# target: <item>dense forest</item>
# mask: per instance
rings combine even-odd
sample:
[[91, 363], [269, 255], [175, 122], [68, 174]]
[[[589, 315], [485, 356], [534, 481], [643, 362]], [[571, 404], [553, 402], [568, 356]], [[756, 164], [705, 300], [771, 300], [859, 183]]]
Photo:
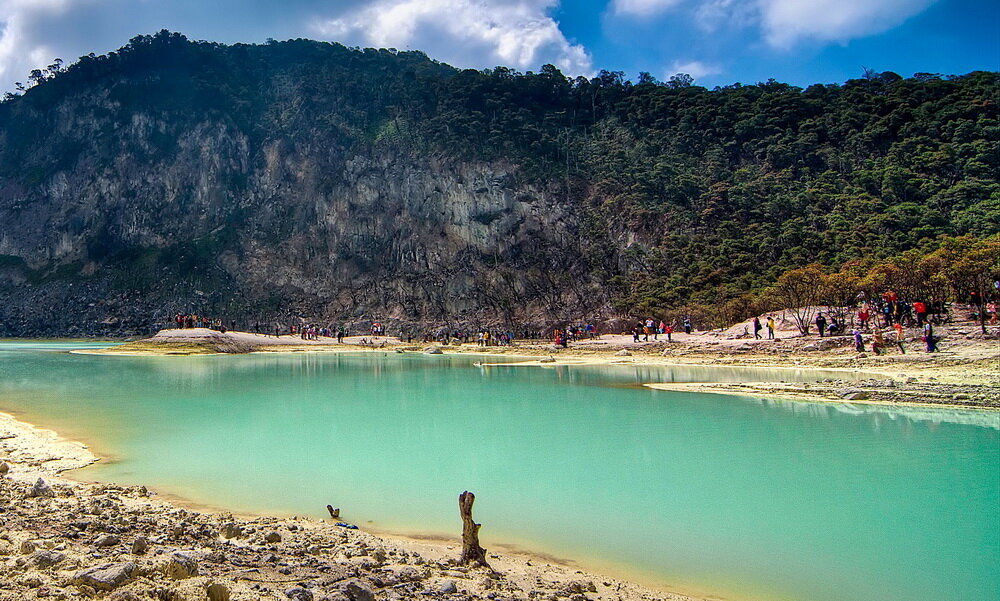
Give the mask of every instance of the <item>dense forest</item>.
[[[910, 250], [931, 254], [947, 235], [981, 239], [1000, 233], [1000, 73], [975, 72], [964, 75], [866, 73], [858, 80], [800, 88], [775, 81], [706, 89], [680, 74], [663, 83], [644, 73], [633, 83], [618, 71], [570, 79], [551, 66], [523, 74], [503, 67], [483, 71], [454, 69], [419, 52], [352, 48], [307, 40], [225, 46], [165, 32], [135, 38], [118, 51], [40, 70], [0, 104], [0, 285], [8, 333], [20, 332], [40, 314], [20, 306], [28, 301], [96, 321], [127, 304], [182, 309], [201, 303], [216, 311], [272, 319], [306, 311], [316, 318], [344, 319], [383, 314], [402, 320], [559, 321], [584, 312], [604, 318], [685, 311], [711, 319], [715, 308], [771, 286], [786, 271], [819, 262], [833, 270], [853, 261], [888, 259]], [[66, 282], [88, 291], [87, 306], [119, 296], [102, 314], [52, 292]], [[332, 274], [333, 283], [318, 284], [298, 274], [319, 269]]]

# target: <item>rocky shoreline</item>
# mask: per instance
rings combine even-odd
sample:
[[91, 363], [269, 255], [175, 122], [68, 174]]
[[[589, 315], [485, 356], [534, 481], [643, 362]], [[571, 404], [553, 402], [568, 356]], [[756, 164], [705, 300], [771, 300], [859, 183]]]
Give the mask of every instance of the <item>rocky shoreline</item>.
[[492, 569], [458, 566], [459, 551], [454, 544], [413, 541], [377, 536], [327, 520], [269, 517], [242, 517], [181, 507], [142, 487], [87, 483], [64, 478], [63, 473], [99, 460], [85, 447], [0, 413], [0, 601], [35, 599], [107, 599], [117, 601], [248, 601], [253, 600], [302, 601], [358, 601], [428, 599], [515, 601], [527, 600], [576, 601], [695, 601], [693, 597], [658, 591], [613, 578], [588, 573], [536, 557], [502, 552], [489, 554]]

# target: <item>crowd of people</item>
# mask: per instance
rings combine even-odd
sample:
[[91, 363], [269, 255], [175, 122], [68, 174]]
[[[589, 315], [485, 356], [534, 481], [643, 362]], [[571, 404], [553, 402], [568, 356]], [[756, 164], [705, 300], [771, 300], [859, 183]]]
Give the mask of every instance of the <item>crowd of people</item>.
[[[207, 316], [193, 313], [189, 314], [176, 313], [173, 319], [174, 326], [178, 329], [207, 328], [223, 332], [227, 332], [227, 325], [220, 319], [212, 319]], [[235, 329], [237, 323], [232, 320], [228, 329]]]
[[[665, 335], [668, 342], [672, 342], [672, 336], [677, 328], [677, 321], [668, 324], [662, 319], [657, 323], [655, 319], [648, 318], [644, 321], [640, 321], [635, 324], [631, 331], [633, 342], [637, 343], [641, 341], [646, 342], [650, 341], [650, 336], [653, 336], [653, 341], [657, 341], [660, 335]], [[682, 321], [682, 325], [683, 331], [687, 334], [691, 334], [693, 330], [692, 322], [689, 316], [685, 316]]]

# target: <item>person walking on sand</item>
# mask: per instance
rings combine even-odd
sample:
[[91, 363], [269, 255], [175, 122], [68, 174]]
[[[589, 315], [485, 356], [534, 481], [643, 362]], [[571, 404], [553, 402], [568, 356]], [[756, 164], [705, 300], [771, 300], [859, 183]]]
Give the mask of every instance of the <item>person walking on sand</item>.
[[672, 335], [674, 328], [673, 324], [669, 325], [664, 325], [664, 332], [667, 336], [668, 342], [672, 342]]
[[824, 336], [824, 332], [826, 328], [826, 319], [822, 313], [818, 313], [815, 321], [819, 334], [821, 338]]
[[775, 321], [773, 316], [769, 315], [767, 319], [767, 323], [768, 337], [769, 340], [775, 340]]
[[758, 316], [753, 318], [753, 323], [754, 337], [758, 340], [762, 338], [760, 332], [763, 327]]
[[872, 350], [875, 355], [881, 355], [881, 350], [884, 346], [885, 342], [880, 328], [876, 328], [873, 332], [872, 339]]
[[895, 340], [897, 346], [902, 354], [905, 354], [904, 341], [905, 337], [903, 327], [902, 325], [897, 323], [894, 327], [896, 335]]
[[854, 339], [854, 343], [856, 351], [860, 353], [864, 351], [863, 339], [861, 331], [855, 327], [852, 332]]
[[926, 352], [930, 353], [938, 351], [937, 344], [937, 340], [935, 337], [932, 324], [930, 322], [926, 322], [923, 331], [924, 333], [923, 338], [926, 345]]
[[683, 323], [683, 327], [685, 334], [690, 335], [692, 331], [692, 324], [689, 316], [685, 316]]

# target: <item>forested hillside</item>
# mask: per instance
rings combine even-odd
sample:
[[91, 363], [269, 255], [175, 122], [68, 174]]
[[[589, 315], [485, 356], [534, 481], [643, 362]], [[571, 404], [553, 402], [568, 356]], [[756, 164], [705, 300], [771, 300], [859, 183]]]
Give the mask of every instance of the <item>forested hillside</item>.
[[644, 74], [635, 84], [616, 72], [572, 80], [548, 65], [539, 73], [457, 70], [417, 52], [357, 49], [306, 40], [227, 46], [162, 33], [135, 38], [117, 52], [33, 73], [24, 94], [8, 95], [0, 110], [0, 334], [144, 331], [173, 311], [202, 311], [241, 320], [286, 320], [299, 315], [319, 322], [371, 318], [432, 323], [511, 323], [547, 325], [563, 320], [682, 310], [710, 316], [712, 307], [772, 283], [786, 270], [818, 262], [834, 268], [854, 259], [889, 257], [910, 249], [934, 250], [941, 235], [987, 237], [1000, 231], [998, 73], [977, 72], [959, 76], [874, 74], [840, 84], [797, 88], [776, 81], [706, 90], [679, 76], [663, 84]]

